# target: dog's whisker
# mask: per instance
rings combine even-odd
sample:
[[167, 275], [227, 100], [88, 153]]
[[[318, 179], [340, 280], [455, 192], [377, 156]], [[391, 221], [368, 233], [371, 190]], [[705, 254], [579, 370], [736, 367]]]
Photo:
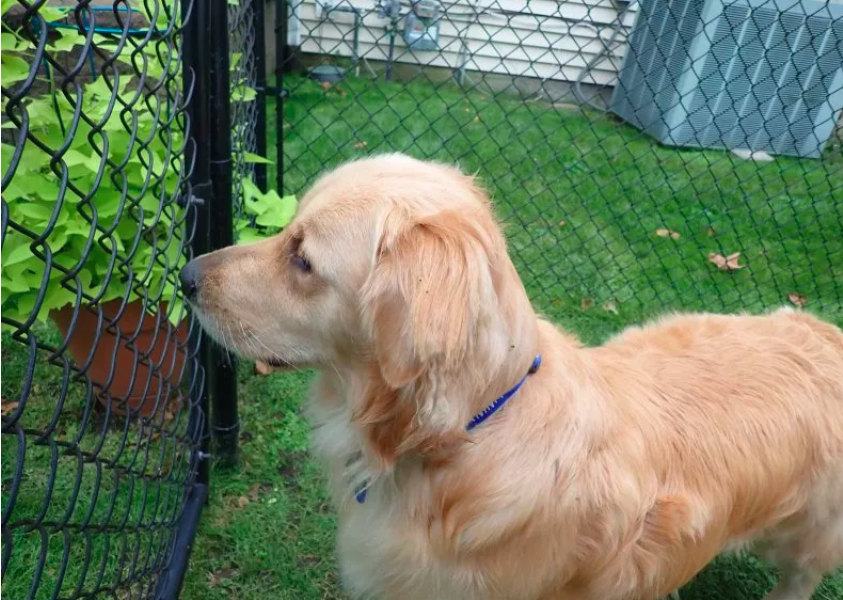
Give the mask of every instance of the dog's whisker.
[[245, 329], [242, 319], [238, 319], [238, 322], [242, 336], [243, 342], [246, 346], [247, 350], [257, 356], [260, 354], [257, 347], [255, 345], [250, 336]]
[[226, 355], [228, 351], [225, 336], [225, 327], [218, 324], [216, 330], [219, 339], [217, 341], [218, 345], [225, 351]]
[[[225, 359], [228, 366], [231, 366], [231, 348], [228, 343], [227, 336], [224, 336], [225, 348]], [[233, 334], [230, 323], [226, 323], [226, 328], [228, 332], [228, 336], [232, 337], [231, 342], [232, 346], [234, 342]]]
[[337, 367], [333, 361], [328, 361], [328, 365], [333, 369], [336, 374], [338, 378], [343, 384], [343, 385], [347, 386], [348, 384], [344, 377], [341, 374]]
[[291, 363], [286, 359], [270, 348], [260, 339], [254, 331], [252, 331], [252, 336], [254, 340], [268, 352], [269, 352], [272, 358], [275, 358], [283, 362], [287, 367], [296, 372], [300, 372], [302, 369]]
[[238, 318], [238, 322], [243, 338], [244, 342], [257, 358], [258, 357], [265, 354], [264, 350], [269, 353], [271, 358], [275, 358], [286, 364], [288, 368], [294, 371], [300, 371], [301, 369], [290, 363], [283, 357], [266, 345], [260, 338], [257, 333], [257, 328], [245, 318]]

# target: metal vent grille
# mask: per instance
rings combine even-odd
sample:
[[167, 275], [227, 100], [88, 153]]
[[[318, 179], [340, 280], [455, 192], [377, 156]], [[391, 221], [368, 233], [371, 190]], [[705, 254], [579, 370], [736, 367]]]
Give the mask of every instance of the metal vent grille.
[[819, 157], [843, 108], [843, 6], [810, 0], [760, 5], [753, 0], [692, 2], [667, 2], [663, 0], [645, 0], [630, 39], [630, 44], [612, 100], [611, 111], [668, 145], [763, 150], [774, 154]]

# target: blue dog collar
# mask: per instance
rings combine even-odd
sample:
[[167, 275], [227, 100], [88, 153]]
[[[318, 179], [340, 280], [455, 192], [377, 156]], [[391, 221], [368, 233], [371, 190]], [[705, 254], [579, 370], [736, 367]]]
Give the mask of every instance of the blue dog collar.
[[[499, 397], [470, 420], [466, 427], [466, 431], [471, 431], [481, 424], [502, 408], [505, 403], [517, 393], [531, 375], [537, 372], [542, 362], [541, 354], [537, 354], [530, 368], [525, 376], [512, 388]], [[369, 482], [365, 481], [355, 491], [355, 497], [358, 503], [364, 504], [367, 494]]]
[[485, 421], [501, 408], [510, 398], [516, 394], [526, 381], [530, 375], [534, 374], [539, 369], [542, 359], [539, 353], [535, 358], [530, 368], [527, 373], [515, 386], [499, 397], [482, 411], [476, 415], [471, 419], [466, 427], [466, 431], [471, 431]]

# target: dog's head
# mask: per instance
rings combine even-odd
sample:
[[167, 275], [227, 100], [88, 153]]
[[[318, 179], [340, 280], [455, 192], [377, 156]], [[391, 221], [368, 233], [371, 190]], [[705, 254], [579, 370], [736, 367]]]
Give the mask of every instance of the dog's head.
[[[506, 246], [487, 199], [472, 179], [452, 167], [391, 155], [348, 163], [322, 177], [302, 199], [295, 219], [280, 235], [266, 241], [217, 251], [191, 261], [181, 274], [185, 294], [203, 326], [219, 342], [238, 354], [278, 365], [329, 367], [368, 374], [367, 391], [353, 409], [374, 434], [373, 442], [385, 455], [434, 443], [429, 430], [460, 429], [477, 407], [470, 399], [496, 386], [492, 373], [510, 380], [509, 373], [524, 372], [535, 350], [535, 322], [524, 290], [506, 253]], [[468, 394], [462, 402], [448, 396]]]

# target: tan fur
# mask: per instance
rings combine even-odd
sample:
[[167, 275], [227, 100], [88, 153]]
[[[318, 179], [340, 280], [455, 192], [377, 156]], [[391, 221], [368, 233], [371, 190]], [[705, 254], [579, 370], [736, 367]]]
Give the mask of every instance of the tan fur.
[[[339, 514], [339, 553], [343, 579], [352, 596], [404, 600], [652, 600], [676, 590], [722, 551], [752, 543], [783, 567], [784, 577], [771, 599], [806, 600], [823, 574], [843, 564], [843, 332], [808, 314], [783, 310], [764, 316], [677, 315], [626, 331], [599, 348], [588, 348], [534, 314], [487, 200], [471, 178], [452, 168], [395, 155], [354, 162], [322, 177], [303, 199], [295, 222], [277, 238], [250, 246], [229, 249], [198, 259], [201, 284], [195, 304], [201, 320], [220, 342], [249, 357], [320, 368], [308, 408], [314, 421], [314, 449], [326, 464]], [[539, 350], [544, 363], [506, 407], [474, 431], [464, 431], [470, 418], [522, 377]], [[354, 501], [352, 490], [368, 481], [368, 499], [361, 505]], [[307, 256], [313, 272], [302, 272], [290, 255]]]

